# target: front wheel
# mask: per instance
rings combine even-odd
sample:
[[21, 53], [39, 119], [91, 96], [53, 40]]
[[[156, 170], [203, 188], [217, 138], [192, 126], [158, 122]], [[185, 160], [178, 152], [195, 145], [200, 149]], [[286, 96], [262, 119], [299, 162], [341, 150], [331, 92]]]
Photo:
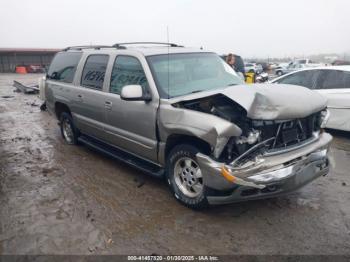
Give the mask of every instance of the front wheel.
[[167, 162], [167, 170], [166, 174], [168, 183], [172, 190], [176, 199], [186, 206], [191, 208], [198, 209], [203, 208], [208, 206], [207, 195], [207, 189], [204, 183], [202, 173], [197, 161], [196, 154], [200, 151], [195, 147], [191, 145], [183, 144], [174, 147], [169, 154]]

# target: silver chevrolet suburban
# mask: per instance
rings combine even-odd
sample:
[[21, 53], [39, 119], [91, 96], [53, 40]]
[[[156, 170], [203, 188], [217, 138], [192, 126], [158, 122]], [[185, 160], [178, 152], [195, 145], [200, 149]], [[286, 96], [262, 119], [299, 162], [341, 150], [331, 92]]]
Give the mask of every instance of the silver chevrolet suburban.
[[124, 161], [145, 172], [160, 177], [165, 177], [175, 197], [182, 203], [191, 208], [201, 208], [211, 204], [218, 204], [271, 197], [295, 190], [329, 171], [328, 150], [332, 137], [323, 130], [329, 115], [326, 109], [326, 101], [321, 95], [300, 86], [267, 84], [263, 85], [245, 85], [232, 69], [215, 53], [164, 43], [123, 43], [112, 46], [86, 46], [70, 47], [56, 54], [50, 66], [45, 83], [46, 107], [59, 119], [62, 136], [68, 144], [75, 144], [79, 142], [119, 160]]

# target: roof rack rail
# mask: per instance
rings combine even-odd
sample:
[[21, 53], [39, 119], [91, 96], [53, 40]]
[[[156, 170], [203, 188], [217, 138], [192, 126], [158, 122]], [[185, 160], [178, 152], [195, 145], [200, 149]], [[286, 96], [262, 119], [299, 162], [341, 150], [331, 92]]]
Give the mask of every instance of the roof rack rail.
[[100, 45], [88, 45], [84, 46], [71, 46], [63, 49], [62, 51], [74, 50], [91, 49], [98, 49], [96, 50], [103, 48], [115, 48], [114, 46]]
[[126, 45], [136, 45], [140, 44], [155, 45], [164, 45], [172, 47], [183, 47], [185, 46], [178, 45], [174, 43], [160, 42], [128, 42], [124, 43], [117, 43], [112, 46], [118, 49], [126, 49]]

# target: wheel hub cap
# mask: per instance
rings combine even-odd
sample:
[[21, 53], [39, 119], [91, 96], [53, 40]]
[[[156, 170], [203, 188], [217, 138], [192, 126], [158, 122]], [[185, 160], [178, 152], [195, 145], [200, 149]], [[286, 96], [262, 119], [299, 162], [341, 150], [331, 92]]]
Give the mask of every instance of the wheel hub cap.
[[203, 183], [202, 174], [198, 164], [192, 159], [188, 157], [182, 157], [176, 162], [175, 167], [175, 182], [182, 193], [189, 197], [196, 197], [202, 193], [203, 189]]

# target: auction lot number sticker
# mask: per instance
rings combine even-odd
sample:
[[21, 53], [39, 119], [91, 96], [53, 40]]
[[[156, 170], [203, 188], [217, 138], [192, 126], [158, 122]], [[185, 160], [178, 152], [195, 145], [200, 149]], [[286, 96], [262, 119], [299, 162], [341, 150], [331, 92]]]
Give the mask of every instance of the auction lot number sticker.
[[129, 256], [127, 257], [128, 261], [217, 261], [220, 259], [216, 256], [205, 256], [207, 255], [199, 256], [186, 256], [168, 255], [164, 256], [158, 255], [152, 255], [148, 256]]

